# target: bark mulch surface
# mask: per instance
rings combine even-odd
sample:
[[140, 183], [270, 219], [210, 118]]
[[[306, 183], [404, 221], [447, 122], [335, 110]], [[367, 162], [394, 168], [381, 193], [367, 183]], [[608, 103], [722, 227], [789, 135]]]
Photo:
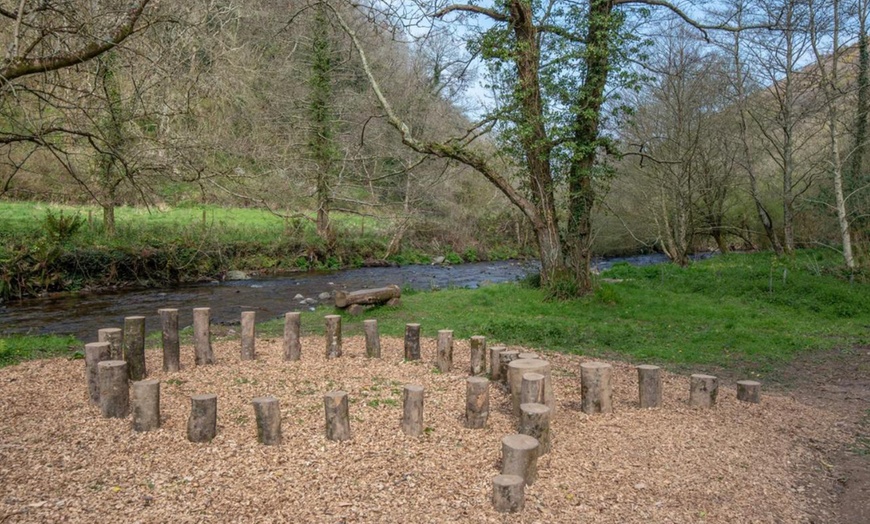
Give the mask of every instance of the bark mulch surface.
[[[808, 465], [847, 442], [852, 435], [833, 411], [785, 395], [767, 394], [758, 406], [737, 402], [732, 384], [721, 384], [718, 405], [707, 412], [687, 408], [688, 377], [664, 374], [665, 401], [662, 409], [642, 410], [637, 407], [636, 373], [630, 365], [614, 362], [614, 413], [590, 416], [580, 412], [579, 365], [585, 358], [545, 353], [552, 364], [557, 406], [552, 425], [553, 451], [538, 461], [538, 480], [526, 490], [525, 511], [505, 517], [491, 507], [491, 480], [498, 472], [502, 437], [517, 431], [506, 393], [496, 384], [491, 389], [491, 412], [487, 429], [473, 430], [463, 428], [468, 341], [455, 341], [453, 373], [434, 373], [435, 340], [423, 340], [423, 362], [403, 363], [402, 339], [382, 339], [383, 359], [365, 359], [363, 338], [345, 339], [343, 357], [326, 361], [323, 338], [304, 338], [302, 362], [282, 362], [281, 340], [258, 340], [256, 362], [239, 360], [239, 342], [215, 341], [216, 366], [194, 367], [191, 347], [182, 348], [182, 372], [162, 373], [159, 351], [148, 351], [149, 378], [160, 379], [163, 423], [158, 431], [136, 434], [127, 420], [105, 419], [88, 401], [83, 360], [43, 359], [0, 370], [0, 522], [537, 522], [664, 523], [809, 522], [820, 503], [803, 483]], [[218, 436], [209, 444], [188, 443], [185, 432], [191, 394], [218, 394]], [[325, 440], [322, 395], [332, 390], [349, 391], [352, 440], [341, 443]], [[268, 394], [280, 399], [284, 442], [274, 447], [258, 445], [251, 399]], [[425, 386], [425, 436], [408, 438], [400, 430], [402, 386], [411, 382]]]

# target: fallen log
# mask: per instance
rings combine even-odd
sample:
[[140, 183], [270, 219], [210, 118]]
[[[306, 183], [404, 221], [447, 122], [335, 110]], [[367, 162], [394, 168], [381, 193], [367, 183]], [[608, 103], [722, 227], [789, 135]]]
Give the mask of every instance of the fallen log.
[[401, 289], [395, 284], [380, 288], [366, 289], [348, 292], [340, 291], [335, 291], [335, 306], [339, 308], [344, 308], [356, 304], [365, 305], [382, 304], [392, 299], [401, 297]]

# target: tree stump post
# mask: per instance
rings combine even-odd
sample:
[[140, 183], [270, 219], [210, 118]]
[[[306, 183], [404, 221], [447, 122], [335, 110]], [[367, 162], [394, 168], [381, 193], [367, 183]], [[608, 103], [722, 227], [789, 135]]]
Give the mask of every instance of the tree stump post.
[[739, 401], [751, 403], [760, 403], [761, 393], [761, 383], [756, 381], [746, 380], [737, 381], [737, 398]]
[[508, 365], [518, 358], [519, 352], [514, 350], [504, 350], [499, 355], [499, 380], [506, 385], [508, 384]]
[[484, 373], [486, 368], [486, 355], [487, 351], [486, 340], [485, 336], [472, 336], [470, 340], [470, 375], [480, 375]]
[[300, 337], [301, 331], [301, 316], [299, 312], [286, 312], [285, 317], [283, 343], [283, 352], [285, 361], [297, 361], [301, 359], [301, 341]]
[[612, 390], [611, 385], [612, 365], [599, 362], [587, 362], [581, 364], [581, 408], [583, 412], [588, 414], [603, 413], [608, 413], [612, 412]]
[[342, 357], [342, 343], [341, 320], [341, 315], [325, 315], [326, 327], [326, 359], [337, 358]]
[[255, 349], [256, 332], [255, 323], [256, 315], [255, 311], [243, 311], [241, 314], [241, 347], [240, 356], [241, 360], [256, 360]]
[[336, 441], [342, 441], [350, 439], [351, 435], [349, 419], [348, 396], [346, 392], [342, 391], [334, 391], [324, 395], [324, 400], [326, 424], [326, 439]]
[[524, 507], [524, 491], [525, 483], [522, 477], [517, 475], [506, 475], [502, 474], [494, 477], [492, 482], [493, 486], [492, 501], [493, 506], [496, 511], [502, 513], [516, 513], [522, 511]]
[[528, 435], [518, 434], [514, 434], [503, 437], [502, 442], [502, 468], [501, 473], [504, 475], [517, 475], [524, 479], [525, 485], [532, 485], [536, 479], [537, 471], [537, 462], [539, 443], [537, 439]]
[[133, 382], [132, 387], [132, 427], [135, 432], [145, 432], [159, 428], [161, 423], [160, 412], [160, 381], [151, 379]]
[[446, 373], [452, 370], [453, 352], [453, 330], [438, 330], [436, 361], [436, 366], [441, 373]]
[[195, 366], [216, 364], [211, 344], [210, 335], [210, 308], [204, 307], [202, 308], [193, 308], [194, 347], [195, 353]]
[[120, 360], [108, 360], [97, 363], [100, 395], [100, 407], [103, 418], [125, 418], [129, 412], [129, 392], [128, 365], [126, 361]]
[[366, 344], [366, 356], [370, 358], [381, 358], [381, 351], [378, 327], [376, 319], [363, 320]]
[[693, 374], [690, 378], [690, 390], [689, 405], [697, 408], [708, 409], [715, 406], [718, 393], [718, 380], [715, 376], [703, 374]]
[[550, 407], [552, 412], [555, 408], [555, 400], [554, 396], [551, 372], [551, 365], [546, 361], [538, 359], [517, 359], [512, 361], [508, 364], [507, 381], [511, 398], [511, 405], [514, 416], [519, 417], [521, 400], [523, 376], [528, 373], [534, 373], [543, 375], [543, 391], [544, 399], [543, 403]]
[[526, 404], [521, 404], [520, 409], [521, 413], [518, 433], [531, 436], [537, 439], [539, 443], [538, 455], [547, 454], [550, 450], [551, 435], [550, 430], [550, 409], [546, 405], [538, 403], [530, 403]]
[[401, 423], [401, 428], [404, 433], [409, 436], [422, 436], [424, 428], [423, 421], [424, 386], [413, 384], [403, 386], [403, 415]]
[[282, 441], [281, 418], [278, 399], [271, 397], [259, 397], [252, 400], [255, 413], [257, 429], [257, 438], [260, 443], [266, 445], [280, 445]]
[[147, 375], [145, 361], [145, 316], [132, 316], [124, 318], [124, 328], [123, 345], [124, 359], [128, 364], [129, 379], [135, 381], [144, 379]]
[[202, 394], [191, 396], [191, 412], [187, 422], [187, 436], [189, 441], [194, 442], [210, 442], [216, 435], [217, 407], [217, 394]]
[[539, 355], [537, 353], [531, 352], [521, 352], [517, 355], [517, 359], [540, 359]]
[[489, 411], [489, 380], [483, 377], [477, 377], [473, 376], [466, 379], [466, 406], [465, 427], [471, 429], [479, 429], [485, 427], [488, 419]]
[[657, 408], [662, 406], [662, 382], [661, 371], [658, 366], [648, 365], [637, 366], [638, 380], [639, 404], [641, 409], [650, 408]]
[[500, 373], [501, 369], [500, 362], [500, 354], [508, 349], [504, 346], [492, 346], [490, 349], [490, 379], [493, 381], [500, 381], [501, 379]]
[[99, 405], [100, 401], [100, 385], [98, 371], [98, 363], [104, 361], [111, 360], [111, 344], [106, 342], [85, 343], [85, 363], [87, 383], [90, 402], [94, 405]]
[[406, 361], [421, 360], [420, 334], [421, 328], [419, 323], [408, 323], [406, 327], [404, 339], [404, 357]]
[[546, 404], [545, 395], [545, 375], [534, 372], [525, 372], [522, 376], [520, 391], [520, 404], [536, 403], [541, 404]]
[[180, 370], [180, 355], [178, 309], [159, 309], [158, 314], [161, 320], [163, 357], [163, 371], [168, 372], [176, 372]]
[[103, 328], [98, 330], [98, 342], [108, 342], [110, 345], [110, 360], [123, 360], [123, 331], [119, 328]]

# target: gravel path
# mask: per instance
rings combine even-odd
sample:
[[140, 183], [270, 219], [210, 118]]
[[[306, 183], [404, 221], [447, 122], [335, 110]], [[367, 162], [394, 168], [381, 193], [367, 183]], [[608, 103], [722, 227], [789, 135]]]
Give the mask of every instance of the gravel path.
[[[492, 412], [486, 430], [467, 430], [462, 425], [469, 348], [466, 340], [456, 340], [453, 373], [433, 373], [435, 340], [423, 340], [423, 363], [402, 362], [402, 339], [382, 339], [383, 359], [365, 359], [363, 338], [345, 338], [343, 358], [326, 361], [322, 337], [304, 338], [302, 362], [282, 362], [281, 340], [258, 340], [256, 362], [240, 361], [238, 340], [214, 342], [218, 365], [194, 368], [192, 347], [182, 348], [182, 372], [168, 374], [160, 371], [160, 353], [148, 351], [149, 377], [161, 380], [163, 427], [145, 435], [131, 432], [129, 420], [102, 420], [98, 409], [88, 405], [83, 362], [60, 359], [34, 361], [0, 370], [0, 522], [530, 522], [669, 523], [805, 522], [814, 502], [800, 485], [805, 466], [849, 438], [834, 414], [784, 396], [766, 395], [759, 406], [737, 403], [733, 387], [720, 385], [719, 406], [707, 412], [687, 408], [688, 378], [666, 373], [664, 408], [640, 411], [636, 404], [636, 374], [630, 365], [614, 362], [614, 414], [590, 416], [579, 411], [579, 357], [545, 353], [552, 364], [558, 408], [553, 423], [553, 451], [539, 461], [538, 481], [526, 490], [526, 509], [519, 515], [503, 516], [490, 509], [491, 478], [498, 473], [501, 437], [516, 431], [507, 396], [498, 386], [491, 389]], [[218, 394], [218, 435], [210, 444], [191, 444], [184, 435], [191, 394]], [[350, 392], [352, 440], [340, 444], [324, 439], [322, 394], [339, 389]], [[281, 401], [284, 441], [280, 447], [258, 446], [251, 399], [268, 394]], [[406, 382], [425, 385], [425, 436], [406, 438], [399, 429], [402, 387]]]

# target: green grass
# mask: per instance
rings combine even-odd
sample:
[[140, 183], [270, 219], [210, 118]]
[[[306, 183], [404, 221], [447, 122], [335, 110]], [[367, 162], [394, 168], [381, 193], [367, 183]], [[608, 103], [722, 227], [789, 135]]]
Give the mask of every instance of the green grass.
[[40, 336], [22, 335], [12, 335], [0, 338], [0, 367], [17, 364], [25, 360], [54, 357], [82, 358], [83, 344], [72, 336], [38, 335]]

